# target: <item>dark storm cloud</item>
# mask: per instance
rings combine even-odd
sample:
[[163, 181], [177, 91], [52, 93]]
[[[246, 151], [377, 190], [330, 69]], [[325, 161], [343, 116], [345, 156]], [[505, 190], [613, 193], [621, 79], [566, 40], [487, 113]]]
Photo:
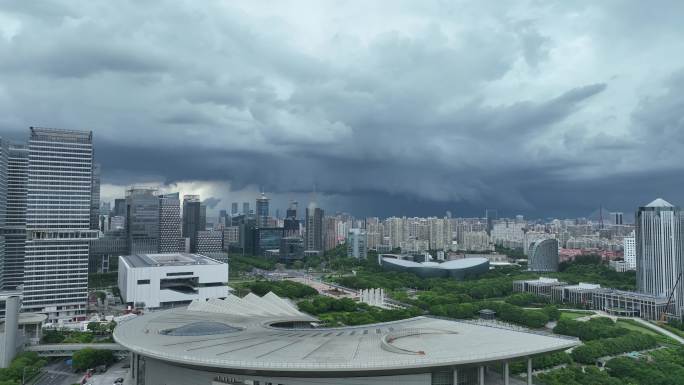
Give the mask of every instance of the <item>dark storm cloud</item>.
[[231, 192], [218, 189], [263, 190], [275, 195], [304, 194], [316, 187], [331, 206], [361, 214], [442, 214], [447, 208], [458, 214], [478, 215], [485, 207], [498, 207], [502, 213], [581, 215], [606, 200], [625, 212], [653, 196], [672, 194], [671, 200], [684, 202], [679, 185], [671, 180], [682, 168], [684, 86], [682, 25], [672, 13], [638, 3], [520, 2], [503, 5], [496, 2], [374, 2], [370, 4], [307, 2], [153, 2], [55, 1], [42, 3], [13, 1], [0, 4], [0, 134], [15, 137], [30, 125], [92, 129], [105, 184], [123, 186], [138, 183], [193, 183], [207, 186], [208, 203], [217, 208], [231, 200]]
[[207, 206], [208, 209], [212, 209], [216, 208], [221, 201], [221, 199], [220, 198], [210, 197], [211, 198], [204, 199], [202, 202], [203, 204]]

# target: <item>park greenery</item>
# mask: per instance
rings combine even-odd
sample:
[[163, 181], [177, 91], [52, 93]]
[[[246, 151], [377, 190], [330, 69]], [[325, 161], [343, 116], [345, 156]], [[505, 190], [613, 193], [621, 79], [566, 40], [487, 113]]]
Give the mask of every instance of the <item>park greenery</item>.
[[262, 296], [270, 292], [272, 292], [278, 296], [293, 299], [298, 299], [318, 295], [317, 291], [309, 286], [297, 282], [285, 280], [281, 281], [269, 281], [261, 280], [242, 283], [234, 286], [240, 289], [247, 289], [257, 295]]
[[112, 321], [107, 323], [97, 322], [88, 322], [87, 327], [88, 331], [97, 335], [110, 335], [114, 330], [117, 325], [115, 321]]
[[301, 311], [317, 316], [326, 326], [359, 325], [369, 324], [392, 321], [414, 317], [423, 314], [420, 310], [416, 308], [389, 310], [370, 306], [364, 303], [357, 302], [349, 298], [336, 299], [329, 297], [319, 296], [309, 300], [299, 301], [298, 306]]
[[[111, 336], [111, 332], [116, 325], [117, 324], [113, 322], [98, 327], [97, 330], [85, 332], [72, 330], [56, 329], [46, 330], [43, 335], [41, 342], [44, 344], [58, 344], [81, 343], [108, 343], [113, 342]], [[92, 330], [89, 323], [88, 328]]]
[[[532, 364], [533, 370], [539, 370], [551, 368], [559, 366], [572, 364], [573, 360], [569, 354], [565, 352], [558, 352], [534, 357], [532, 360]], [[512, 363], [510, 367], [511, 372], [515, 374], [522, 373], [526, 373], [527, 367], [527, 362], [523, 360]]]
[[38, 356], [38, 354], [34, 352], [23, 352], [16, 356], [12, 361], [8, 368], [4, 368], [0, 369], [0, 385], [20, 385], [22, 382], [22, 378], [29, 379], [35, 375], [46, 365], [47, 361]]
[[584, 341], [589, 341], [604, 338], [611, 338], [623, 336], [629, 333], [628, 329], [619, 326], [609, 318], [605, 317], [596, 317], [584, 322], [567, 319], [562, 319], [558, 321], [554, 329], [554, 333], [577, 337]]
[[570, 365], [566, 367], [540, 374], [538, 380], [547, 385], [583, 385], [587, 384], [608, 385], [684, 385], [684, 347], [677, 348], [664, 348], [641, 354], [636, 357], [622, 356], [613, 358], [606, 363], [606, 370], [602, 371], [593, 366]]
[[100, 350], [89, 348], [85, 348], [74, 352], [73, 357], [72, 366], [74, 370], [81, 371], [97, 367], [103, 365], [111, 365], [115, 360], [113, 352], [109, 350]]
[[[318, 318], [326, 326], [359, 325], [398, 320], [420, 315], [430, 315], [460, 319], [475, 318], [482, 309], [495, 310], [497, 320], [541, 329], [551, 321], [556, 321], [553, 332], [578, 338], [584, 343], [570, 352], [561, 352], [535, 357], [532, 362], [534, 370], [546, 370], [537, 376], [536, 382], [552, 385], [604, 384], [609, 385], [684, 384], [684, 348], [673, 348], [668, 338], [625, 320], [614, 321], [608, 318], [596, 317], [584, 322], [575, 319], [588, 314], [584, 313], [561, 312], [556, 305], [548, 303], [548, 299], [528, 293], [513, 293], [512, 281], [523, 279], [536, 279], [540, 274], [530, 273], [519, 267], [498, 268], [476, 278], [469, 278], [462, 281], [438, 278], [426, 279], [407, 273], [381, 271], [374, 254], [365, 262], [347, 258], [341, 247], [320, 256], [309, 257], [296, 266], [327, 271], [326, 279], [353, 289], [384, 288], [391, 297], [407, 306], [406, 310], [385, 310], [347, 299], [336, 299], [317, 295], [314, 290], [297, 283], [285, 281], [278, 282], [260, 281], [238, 284], [238, 288], [261, 295], [271, 291], [281, 296], [297, 300], [299, 309]], [[584, 282], [598, 283], [606, 287], [633, 290], [635, 286], [635, 273], [619, 273], [612, 270], [597, 256], [579, 256], [572, 262], [562, 262], [559, 272], [543, 274], [573, 284]], [[511, 372], [516, 373], [526, 372], [526, 361], [516, 361], [511, 364]], [[671, 330], [684, 333], [684, 324], [672, 322], [667, 327]], [[606, 370], [599, 370], [595, 365], [598, 359], [606, 359]], [[624, 354], [636, 351], [641, 352], [639, 357]], [[497, 250], [506, 253], [515, 257], [515, 251]], [[275, 262], [269, 262], [262, 267], [275, 266]]]
[[245, 272], [251, 272], [253, 269], [270, 270], [276, 269], [277, 259], [273, 258], [250, 256], [245, 256], [237, 254], [231, 254], [229, 259], [230, 269], [230, 273], [233, 277]]
[[618, 354], [655, 348], [658, 344], [656, 338], [650, 335], [636, 332], [631, 332], [623, 336], [594, 340], [586, 342], [582, 345], [574, 349], [571, 354], [574, 361], [585, 364], [594, 364], [598, 358], [609, 356], [613, 356]]
[[117, 287], [118, 274], [115, 270], [114, 272], [100, 273], [92, 273], [88, 274], [88, 284], [89, 288], [94, 289], [100, 289], [113, 287]]

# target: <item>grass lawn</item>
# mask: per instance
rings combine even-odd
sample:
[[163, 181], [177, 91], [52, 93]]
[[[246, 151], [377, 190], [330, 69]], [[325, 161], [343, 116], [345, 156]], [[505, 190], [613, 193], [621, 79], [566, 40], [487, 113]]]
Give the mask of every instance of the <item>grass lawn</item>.
[[618, 319], [616, 322], [617, 325], [624, 328], [653, 336], [662, 344], [674, 345], [678, 345], [677, 341], [676, 341], [669, 337], [654, 330], [639, 324], [636, 321], [623, 319]]
[[630, 330], [654, 336], [661, 336], [661, 334], [651, 329], [628, 320], [618, 319], [616, 325]]
[[664, 325], [657, 325], [683, 338], [684, 338], [684, 331], [678, 329], [671, 326], [667, 324], [662, 324]]
[[583, 317], [588, 316], [593, 314], [593, 312], [584, 312], [576, 311], [578, 312], [572, 311], [561, 311], [561, 315], [560, 318], [563, 319], [568, 319], [572, 320]]

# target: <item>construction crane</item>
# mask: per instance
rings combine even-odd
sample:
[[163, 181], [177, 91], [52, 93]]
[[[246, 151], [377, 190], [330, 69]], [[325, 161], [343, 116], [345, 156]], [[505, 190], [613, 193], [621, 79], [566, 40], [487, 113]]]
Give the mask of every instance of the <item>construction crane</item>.
[[671, 303], [676, 289], [678, 284], [679, 283], [682, 276], [682, 273], [680, 273], [677, 278], [673, 287], [668, 297], [668, 300], [664, 309], [660, 316], [660, 322], [663, 323], [666, 321], [666, 313]]

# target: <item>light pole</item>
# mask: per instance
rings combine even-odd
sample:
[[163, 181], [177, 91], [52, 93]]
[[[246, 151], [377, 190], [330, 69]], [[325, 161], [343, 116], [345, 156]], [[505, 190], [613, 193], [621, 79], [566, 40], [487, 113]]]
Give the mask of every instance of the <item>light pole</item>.
[[25, 385], [25, 379], [26, 369], [29, 367], [25, 366], [24, 366], [22, 370], [22, 378], [21, 385]]

